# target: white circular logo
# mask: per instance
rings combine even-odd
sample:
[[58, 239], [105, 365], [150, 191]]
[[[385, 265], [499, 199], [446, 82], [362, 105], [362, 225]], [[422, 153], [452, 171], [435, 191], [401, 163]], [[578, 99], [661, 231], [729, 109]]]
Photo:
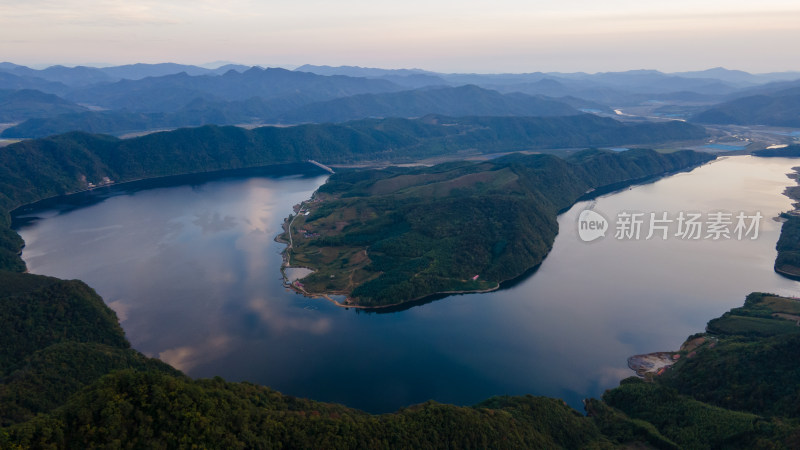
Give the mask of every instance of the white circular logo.
[[585, 242], [590, 242], [605, 236], [605, 234], [608, 228], [608, 221], [600, 214], [590, 209], [586, 209], [581, 212], [578, 218], [578, 234], [580, 239]]

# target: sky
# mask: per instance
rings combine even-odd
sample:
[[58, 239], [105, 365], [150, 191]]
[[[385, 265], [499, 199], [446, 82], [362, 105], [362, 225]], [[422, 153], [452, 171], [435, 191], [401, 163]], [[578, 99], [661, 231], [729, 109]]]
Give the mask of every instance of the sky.
[[226, 61], [251, 65], [291, 67], [304, 64], [347, 65], [390, 68], [419, 68], [442, 72], [595, 72], [640, 69], [655, 69], [669, 72], [724, 67], [757, 73], [800, 69], [796, 46], [800, 41], [800, 2], [794, 0], [739, 1], [735, 0], [500, 0], [488, 1], [466, 0], [340, 0], [336, 2], [316, 0], [139, 0], [0, 0], [0, 59], [26, 65], [75, 64], [104, 65], [167, 62], [193, 64]]

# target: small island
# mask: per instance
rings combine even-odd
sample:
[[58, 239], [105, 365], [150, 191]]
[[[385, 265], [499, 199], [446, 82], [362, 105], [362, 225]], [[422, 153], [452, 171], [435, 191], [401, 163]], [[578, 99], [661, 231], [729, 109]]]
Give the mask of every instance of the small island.
[[711, 155], [687, 151], [660, 153], [650, 150], [638, 149], [620, 153], [588, 149], [565, 158], [542, 154], [526, 155], [512, 154], [486, 162], [453, 162], [433, 166], [344, 172], [335, 174], [307, 201], [297, 206], [294, 214], [286, 219], [280, 240], [287, 243], [285, 261], [288, 266], [309, 268], [314, 272], [296, 281], [286, 280], [294, 290], [309, 296], [345, 296], [338, 305], [361, 308], [386, 308], [420, 301], [435, 295], [494, 291], [504, 282], [520, 277], [541, 263], [551, 248], [558, 230], [557, 216], [589, 192], [593, 195], [696, 166], [715, 158]]

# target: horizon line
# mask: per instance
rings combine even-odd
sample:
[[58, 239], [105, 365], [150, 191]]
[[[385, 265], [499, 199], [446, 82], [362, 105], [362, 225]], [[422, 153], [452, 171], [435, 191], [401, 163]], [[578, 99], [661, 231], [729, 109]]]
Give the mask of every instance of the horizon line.
[[347, 68], [371, 70], [400, 71], [415, 71], [446, 75], [516, 75], [539, 74], [563, 74], [567, 75], [578, 74], [595, 75], [613, 73], [642, 72], [656, 72], [664, 74], [675, 74], [705, 72], [715, 70], [722, 70], [730, 72], [742, 72], [753, 76], [786, 73], [800, 73], [800, 69], [786, 69], [763, 72], [750, 72], [746, 70], [719, 66], [710, 67], [703, 69], [698, 69], [674, 71], [668, 71], [652, 68], [623, 69], [600, 71], [549, 71], [541, 70], [513, 72], [444, 71], [439, 71], [415, 67], [394, 67], [364, 66], [348, 64], [337, 65], [308, 63], [300, 64], [282, 64], [268, 65], [218, 61], [207, 63], [184, 63], [171, 61], [155, 62], [143, 62], [139, 61], [119, 64], [94, 62], [90, 63], [37, 63], [28, 65], [16, 63], [9, 61], [0, 61], [0, 65], [6, 63], [24, 67], [34, 70], [42, 70], [54, 67], [63, 67], [70, 68], [85, 67], [99, 69], [103, 69], [140, 64], [145, 65], [152, 65], [171, 64], [195, 67], [208, 70], [216, 70], [227, 65], [246, 66], [250, 68], [257, 68], [266, 69], [275, 68], [293, 71], [304, 66], [309, 66], [335, 68]]

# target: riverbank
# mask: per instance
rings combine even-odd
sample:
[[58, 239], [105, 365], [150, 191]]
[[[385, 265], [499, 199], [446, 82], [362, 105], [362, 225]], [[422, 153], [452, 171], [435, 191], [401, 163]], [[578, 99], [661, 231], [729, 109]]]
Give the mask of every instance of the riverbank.
[[662, 375], [683, 358], [691, 358], [695, 357], [698, 351], [704, 348], [714, 348], [717, 342], [717, 338], [703, 335], [692, 335], [683, 343], [678, 351], [666, 352], [656, 352], [645, 354], [635, 355], [628, 358], [628, 367], [635, 372], [638, 376], [651, 381], [653, 377]]
[[644, 150], [616, 153], [591, 150], [562, 159], [549, 155], [513, 155], [482, 163], [454, 163], [441, 166], [360, 171], [335, 175], [315, 193], [314, 199], [299, 206], [295, 214], [285, 220], [283, 241], [290, 242], [285, 259], [288, 265], [306, 267], [316, 271], [291, 286], [306, 295], [343, 295], [347, 300], [337, 305], [370, 309], [394, 308], [449, 294], [484, 293], [499, 289], [502, 284], [519, 278], [541, 263], [550, 251], [557, 232], [557, 215], [585, 197], [587, 190], [596, 195], [651, 180], [713, 160], [713, 156], [689, 152], [665, 154]]
[[[501, 287], [500, 283], [487, 289], [479, 290], [455, 290], [438, 292], [426, 295], [407, 301], [375, 306], [359, 305], [350, 298], [347, 291], [335, 291], [315, 292], [309, 291], [299, 279], [291, 280], [287, 273], [287, 269], [302, 268], [314, 272], [314, 268], [300, 265], [291, 265], [291, 255], [294, 248], [293, 226], [296, 219], [301, 216], [305, 217], [318, 207], [322, 200], [315, 194], [311, 200], [293, 206], [293, 215], [285, 219], [281, 225], [283, 232], [275, 237], [275, 241], [287, 245], [282, 252], [282, 261], [281, 270], [284, 286], [300, 294], [310, 298], [322, 298], [340, 307], [367, 310], [388, 310], [409, 303], [422, 302], [427, 299], [441, 295], [450, 295], [493, 292]], [[332, 296], [345, 296], [344, 302], [336, 300]]]
[[[743, 272], [729, 272], [730, 283], [713, 278], [697, 281], [668, 269], [667, 261], [648, 251], [674, 279], [685, 280], [678, 286], [652, 284], [622, 264], [631, 259], [603, 250], [608, 259], [598, 259], [588, 266], [579, 266], [574, 259], [558, 263], [565, 246], [556, 245], [540, 274], [526, 287], [481, 296], [454, 298], [401, 314], [355, 315], [323, 303], [314, 311], [305, 308], [318, 303], [286, 291], [271, 277], [280, 262], [274, 258], [284, 247], [272, 243], [276, 231], [263, 237], [270, 244], [269, 250], [242, 245], [252, 250], [252, 255], [273, 261], [269, 271], [253, 271], [256, 283], [268, 279], [276, 290], [263, 292], [263, 303], [241, 303], [235, 311], [246, 311], [249, 327], [235, 326], [244, 330], [220, 358], [213, 347], [203, 347], [206, 354], [221, 361], [212, 374], [235, 380], [239, 375], [228, 368], [237, 364], [248, 368], [262, 364], [264, 373], [280, 375], [271, 379], [250, 376], [251, 381], [297, 397], [331, 399], [373, 412], [391, 411], [397, 407], [420, 403], [430, 398], [460, 404], [471, 404], [497, 393], [522, 394], [526, 392], [565, 398], [572, 407], [580, 408], [580, 400], [574, 396], [596, 397], [616, 385], [625, 372], [625, 360], [630, 353], [675, 346], [653, 343], [653, 337], [679, 333], [680, 338], [703, 328], [695, 322], [687, 332], [671, 313], [683, 320], [688, 316], [709, 318], [719, 314], [697, 314], [697, 305], [712, 302], [710, 296], [739, 281]], [[221, 308], [202, 309], [209, 301], [192, 295], [183, 310], [182, 317], [193, 314], [216, 318], [208, 322], [193, 321], [187, 328], [202, 330], [203, 338], [215, 330]], [[612, 273], [628, 283], [633, 278], [646, 287], [647, 297], [640, 297], [632, 290], [614, 291], [612, 303], [601, 298], [613, 285], [595, 285], [591, 275], [600, 272], [609, 279]], [[394, 404], [371, 409], [355, 401], [351, 389], [364, 397], [381, 398], [387, 391], [387, 383], [411, 393], [426, 387], [419, 395], [393, 399]], [[574, 219], [568, 214], [559, 220], [566, 246], [578, 251], [580, 261], [589, 259], [593, 249], [601, 249], [603, 244], [587, 245], [569, 237]], [[208, 192], [230, 215], [230, 201], [238, 197], [254, 199], [243, 211], [264, 210], [264, 196], [235, 192], [225, 199]], [[564, 386], [599, 386], [566, 398]], [[619, 194], [629, 208], [631, 195], [651, 190], [650, 186]], [[247, 282], [228, 283], [223, 298], [228, 299], [239, 297], [232, 289]], [[257, 346], [254, 329], [261, 334], [281, 337]], [[466, 384], [475, 373], [490, 373], [500, 381], [482, 379]], [[695, 173], [662, 181], [659, 185], [674, 184], [682, 178], [706, 178]], [[646, 206], [673, 195], [649, 193]], [[539, 289], [554, 272], [561, 274], [550, 289]], [[746, 287], [738, 283], [734, 294], [724, 294], [735, 303]], [[178, 320], [169, 320], [161, 335], [180, 327]], [[285, 202], [277, 211], [287, 212], [302, 199]], [[282, 349], [291, 349], [289, 357], [279, 359], [271, 356]], [[186, 346], [204, 342], [191, 336], [178, 345]], [[613, 272], [601, 272], [611, 259], [617, 261]], [[325, 386], [329, 382], [331, 393], [301, 387]], [[776, 232], [761, 246], [772, 247], [778, 237]], [[632, 335], [636, 350], [625, 353], [632, 341], [620, 341]], [[298, 380], [294, 386], [281, 385], [280, 378]], [[558, 345], [541, 346], [560, 334]], [[570, 290], [573, 285], [589, 286], [585, 292]], [[770, 195], [788, 204], [775, 188]], [[641, 321], [635, 325], [623, 323], [632, 316]], [[708, 195], [696, 189], [690, 189], [697, 198]], [[742, 199], [741, 190], [725, 196]], [[568, 338], [563, 335], [564, 326], [574, 331]], [[154, 322], [160, 316], [152, 314], [143, 321]], [[724, 178], [739, 180], [733, 171]], [[272, 228], [277, 229], [282, 219], [279, 215]], [[546, 367], [550, 378], [540, 381]], [[564, 314], [552, 314], [554, 308], [561, 308]], [[577, 279], [568, 276], [571, 272], [581, 274]], [[555, 385], [556, 389], [547, 389], [548, 381]], [[605, 211], [618, 210], [619, 203]], [[709, 204], [720, 205], [714, 197]], [[203, 286], [202, 291], [216, 292]], [[205, 378], [205, 374], [190, 375]]]
[[793, 167], [794, 172], [786, 175], [799, 184], [785, 188], [784, 194], [796, 202], [792, 205], [796, 209], [782, 213], [780, 217], [784, 221], [781, 230], [781, 234], [776, 246], [778, 252], [775, 261], [774, 268], [775, 272], [785, 277], [793, 280], [800, 281], [800, 208], [800, 177], [800, 167]]

